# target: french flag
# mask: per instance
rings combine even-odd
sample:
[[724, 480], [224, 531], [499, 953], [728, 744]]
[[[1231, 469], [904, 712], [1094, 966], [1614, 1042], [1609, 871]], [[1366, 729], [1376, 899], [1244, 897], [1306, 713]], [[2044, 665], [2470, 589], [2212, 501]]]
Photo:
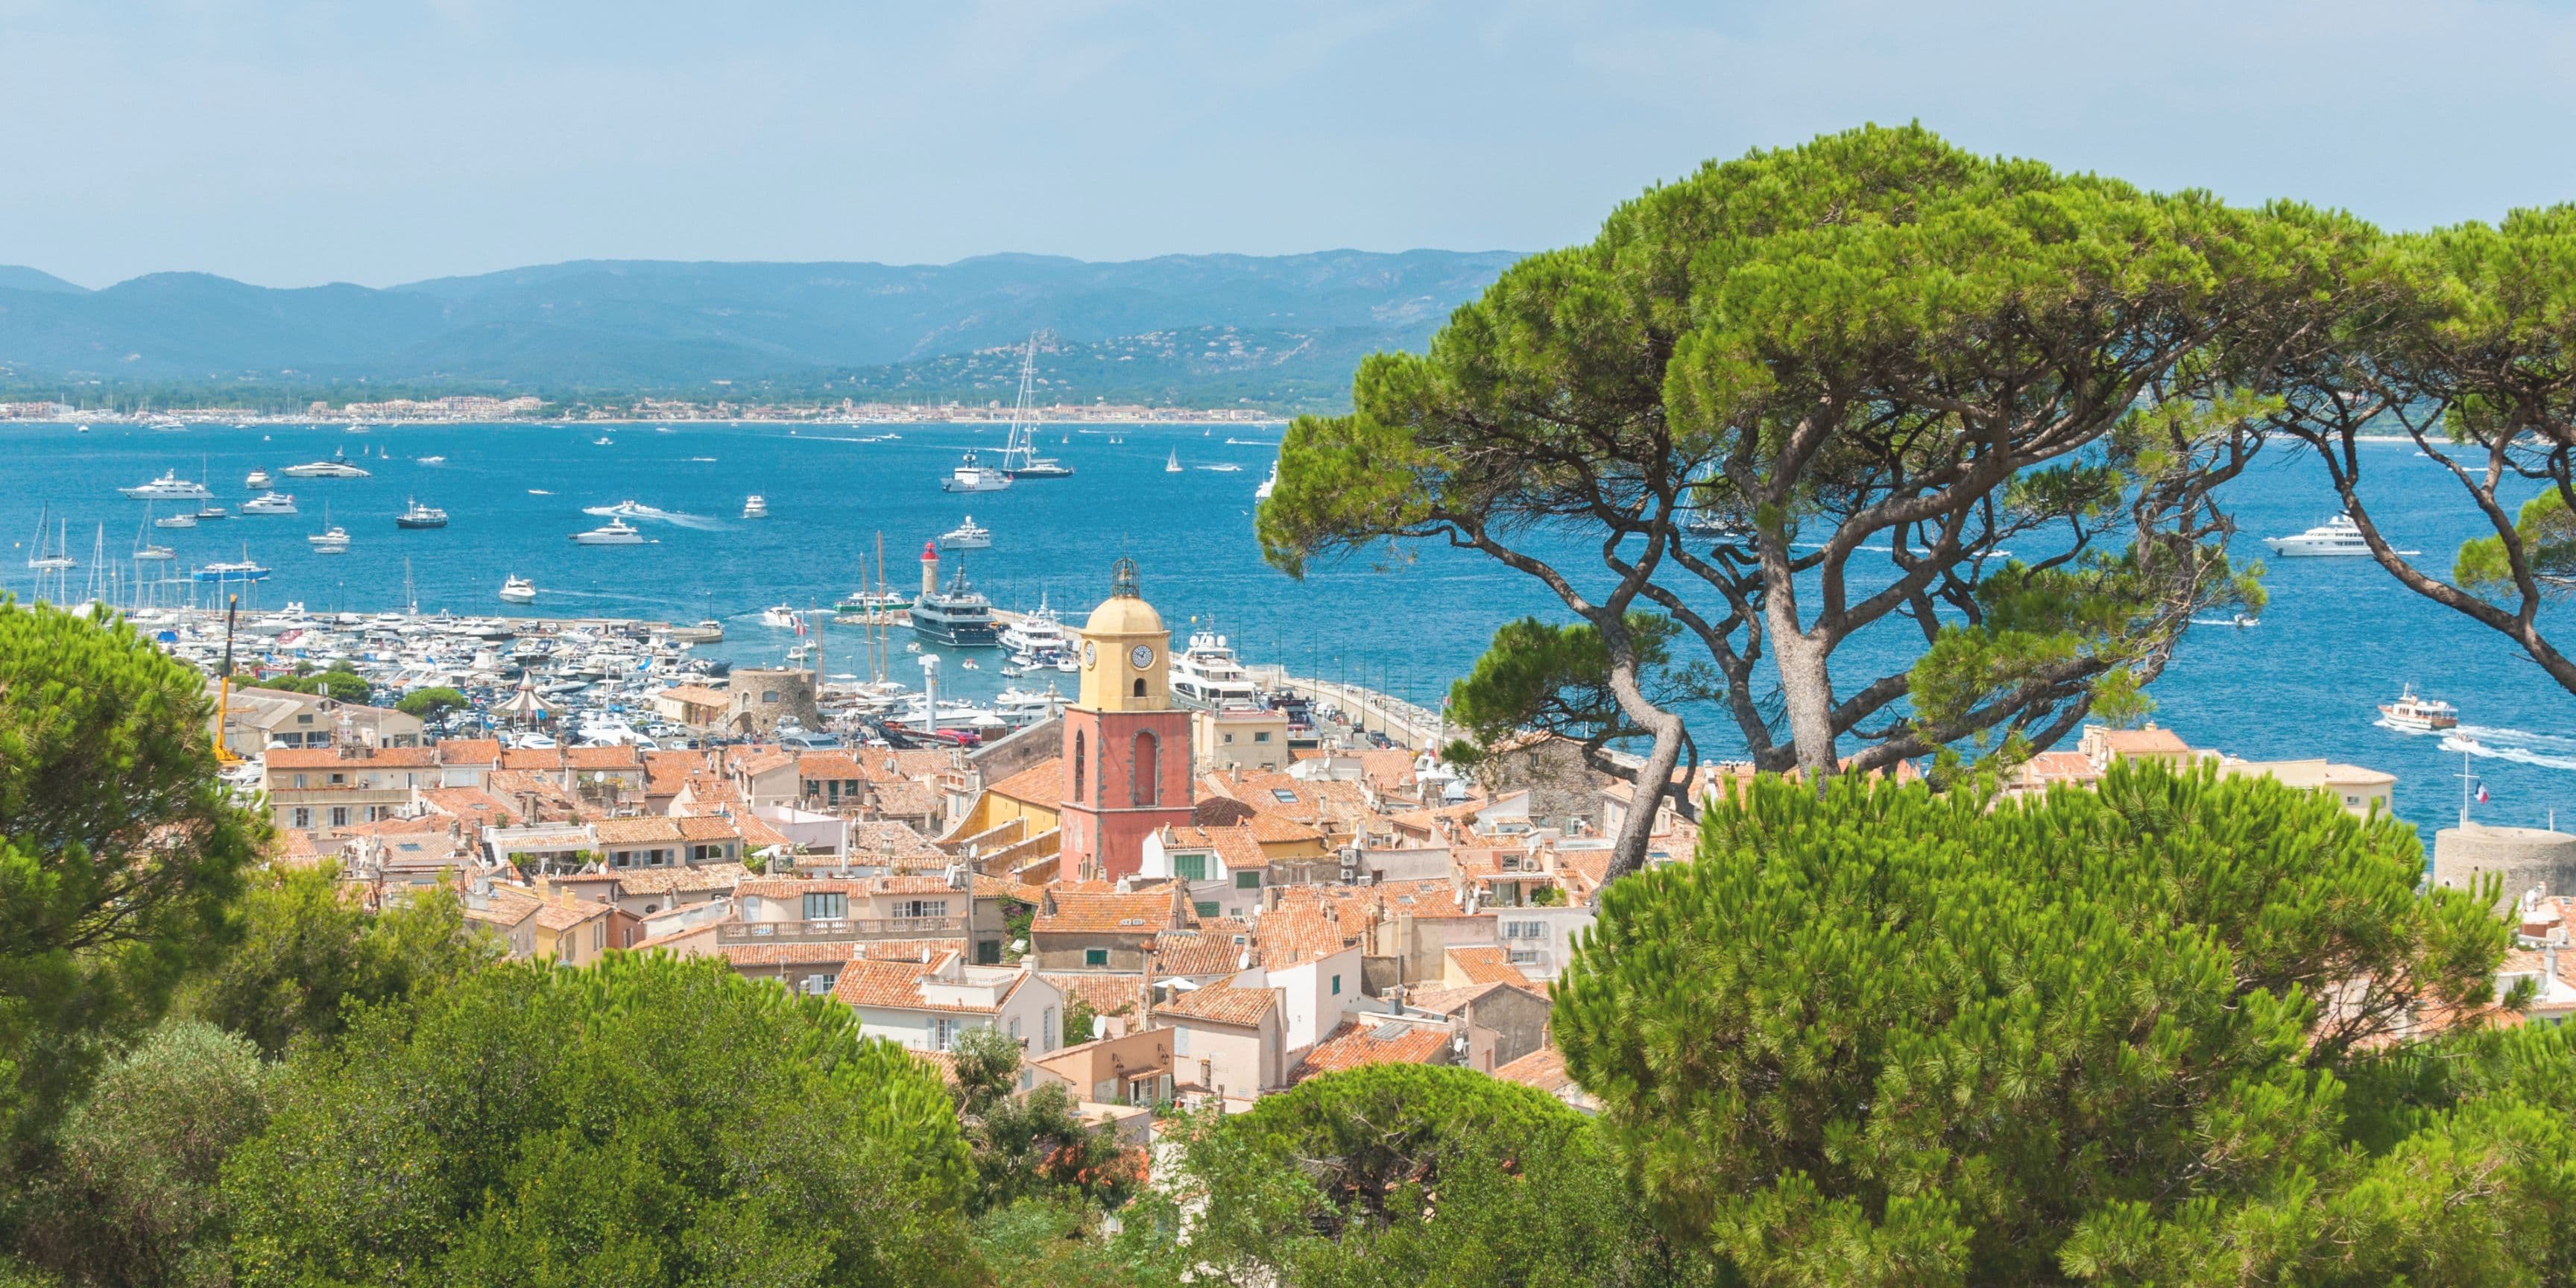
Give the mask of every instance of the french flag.
[[2489, 802], [2490, 796], [2482, 781], [2478, 786], [2475, 795], [2476, 802], [2481, 804]]

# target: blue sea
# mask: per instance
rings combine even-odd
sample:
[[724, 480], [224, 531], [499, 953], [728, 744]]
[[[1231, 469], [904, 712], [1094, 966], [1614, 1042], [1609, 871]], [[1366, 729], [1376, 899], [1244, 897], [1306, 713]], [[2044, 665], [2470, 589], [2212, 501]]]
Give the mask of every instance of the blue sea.
[[[794, 638], [757, 623], [767, 604], [823, 607], [874, 577], [880, 537], [888, 582], [915, 588], [923, 544], [971, 515], [994, 533], [993, 549], [964, 554], [970, 577], [1005, 608], [1052, 603], [1074, 621], [1105, 593], [1113, 559], [1135, 558], [1146, 593], [1177, 631], [1212, 622], [1250, 660], [1371, 685], [1432, 706], [1506, 619], [1532, 613], [1562, 618], [1554, 600], [1521, 575], [1434, 543], [1376, 552], [1293, 580], [1264, 565], [1251, 533], [1253, 494], [1277, 448], [1278, 425], [1049, 427], [1041, 448], [1077, 469], [1071, 480], [1025, 480], [1003, 493], [948, 495], [938, 482], [965, 449], [997, 449], [1004, 430], [986, 425], [831, 426], [686, 422], [667, 425], [393, 425], [350, 434], [341, 427], [195, 425], [180, 433], [126, 425], [0, 424], [0, 586], [25, 598], [40, 512], [68, 532], [75, 594], [88, 582], [94, 546], [124, 569], [147, 507], [116, 492], [170, 470], [213, 487], [219, 504], [239, 508], [245, 474], [344, 452], [374, 472], [367, 480], [276, 479], [302, 512], [153, 532], [187, 567], [247, 555], [276, 571], [249, 603], [376, 611], [400, 606], [407, 576], [424, 611], [724, 620], [729, 640], [714, 651], [742, 662], [775, 661]], [[2541, 825], [2564, 805], [2576, 821], [2576, 702], [2501, 638], [2404, 590], [2367, 560], [2268, 560], [2271, 603], [2257, 627], [2195, 629], [2152, 691], [2161, 722], [2191, 741], [2253, 759], [2325, 755], [2396, 773], [2399, 814], [2427, 829], [2457, 817], [2464, 763], [2491, 795], [2474, 816], [2486, 822]], [[2408, 444], [2367, 446], [2374, 514], [2435, 570], [2482, 525], [2455, 486]], [[2243, 558], [2265, 555], [2254, 538], [2303, 531], [2336, 508], [2315, 461], [2275, 450], [2228, 490]], [[2474, 752], [2444, 752], [2441, 739], [2377, 728], [2377, 707], [2404, 684], [2459, 704]], [[566, 537], [606, 521], [583, 511], [631, 499], [670, 517], [641, 522], [653, 544], [624, 548], [577, 547]], [[1835, 676], [1846, 690], [1905, 658], [1906, 640], [1884, 633], [1847, 648]], [[824, 627], [827, 671], [865, 671], [858, 630]], [[322, 526], [324, 503], [354, 538], [348, 555], [312, 555], [303, 537]], [[445, 530], [397, 532], [392, 517], [413, 497], [451, 512]], [[943, 666], [942, 687], [972, 693], [1000, 688], [997, 659], [985, 652], [980, 672]], [[504, 606], [494, 593], [511, 574], [532, 577], [542, 593], [532, 607]], [[1727, 726], [1707, 716], [1693, 722], [1706, 756], [1728, 755]], [[767, 497], [771, 518], [738, 518], [751, 493]], [[2576, 642], [2576, 614], [2551, 611], [2560, 639]], [[897, 678], [918, 683], [916, 664], [898, 655]]]

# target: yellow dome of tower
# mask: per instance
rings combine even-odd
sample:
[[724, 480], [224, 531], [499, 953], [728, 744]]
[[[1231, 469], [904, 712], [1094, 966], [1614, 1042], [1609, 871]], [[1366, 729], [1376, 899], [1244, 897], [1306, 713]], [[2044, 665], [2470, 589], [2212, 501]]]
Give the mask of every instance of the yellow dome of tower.
[[1114, 565], [1112, 594], [1095, 608], [1078, 632], [1081, 674], [1079, 706], [1106, 711], [1162, 710], [1168, 708], [1168, 648], [1171, 634], [1156, 610], [1139, 596], [1136, 565], [1123, 557]]

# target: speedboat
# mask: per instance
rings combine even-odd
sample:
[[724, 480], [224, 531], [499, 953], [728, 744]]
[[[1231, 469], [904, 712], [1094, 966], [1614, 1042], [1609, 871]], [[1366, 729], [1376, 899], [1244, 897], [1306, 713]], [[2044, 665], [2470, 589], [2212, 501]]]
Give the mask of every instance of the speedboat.
[[2349, 514], [2338, 514], [2325, 523], [2294, 536], [2264, 539], [2263, 543], [2280, 557], [2368, 557], [2372, 552]]
[[1278, 479], [1278, 467], [1275, 457], [1270, 466], [1269, 471], [1263, 482], [1256, 488], [1255, 495], [1256, 500], [1268, 500], [1275, 489]]
[[969, 514], [958, 527], [942, 534], [939, 540], [944, 549], [988, 549], [992, 543], [990, 530], [977, 525]]
[[202, 500], [211, 499], [212, 493], [203, 484], [179, 479], [173, 469], [154, 480], [142, 485], [120, 488], [121, 494], [134, 499], [179, 499]]
[[1224, 462], [1197, 467], [1205, 471], [1229, 473], [1239, 472], [1241, 467], [1238, 463]]
[[446, 458], [442, 455], [430, 455], [417, 458], [417, 464], [436, 466], [446, 464]]
[[761, 615], [762, 625], [776, 629], [793, 630], [800, 628], [801, 620], [796, 610], [786, 603], [766, 608]]
[[2411, 685], [2402, 686], [2401, 696], [2393, 702], [2379, 705], [2384, 724], [2393, 729], [2421, 732], [2432, 732], [2456, 728], [2459, 722], [2457, 708], [2452, 704], [2438, 699], [2420, 698], [2412, 692]]
[[943, 490], [951, 492], [981, 492], [1002, 490], [1011, 486], [1011, 477], [1006, 471], [981, 465], [976, 452], [970, 450], [964, 454], [961, 462], [942, 483]]
[[498, 597], [505, 602], [518, 603], [529, 603], [535, 599], [537, 592], [533, 582], [523, 577], [513, 575], [507, 577], [503, 586], [498, 593]]
[[258, 514], [263, 515], [292, 514], [298, 513], [292, 494], [270, 491], [242, 503], [241, 512], [246, 515]]
[[336, 450], [330, 459], [288, 466], [281, 471], [288, 477], [328, 478], [359, 478], [370, 477], [370, 472], [347, 462], [343, 453]]
[[769, 511], [764, 497], [758, 494], [753, 494], [746, 499], [741, 516], [745, 519], [758, 519], [768, 517]]
[[640, 530], [626, 523], [621, 519], [613, 519], [602, 527], [571, 535], [570, 539], [578, 544], [591, 545], [628, 545], [643, 544], [645, 540]]
[[245, 478], [244, 487], [254, 489], [266, 489], [270, 487], [273, 481], [271, 475], [263, 468], [254, 468]]
[[398, 529], [437, 529], [447, 527], [450, 518], [444, 509], [411, 500], [405, 510], [397, 516], [395, 522]]

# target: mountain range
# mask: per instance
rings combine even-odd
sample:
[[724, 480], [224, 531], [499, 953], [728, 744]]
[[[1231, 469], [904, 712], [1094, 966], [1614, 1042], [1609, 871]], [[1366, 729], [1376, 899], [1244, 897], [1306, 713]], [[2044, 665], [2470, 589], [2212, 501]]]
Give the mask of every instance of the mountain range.
[[0, 388], [53, 392], [84, 403], [115, 390], [159, 390], [167, 400], [237, 391], [241, 398], [517, 391], [567, 400], [629, 395], [923, 401], [1009, 399], [1017, 384], [1017, 346], [1037, 333], [1048, 400], [1302, 408], [1346, 401], [1353, 365], [1373, 349], [1420, 349], [1452, 310], [1488, 286], [1517, 254], [1418, 250], [1398, 253], [1336, 251], [1287, 256], [1185, 255], [1115, 263], [1018, 254], [980, 257], [946, 265], [579, 261], [375, 288], [344, 284], [278, 290], [199, 273], [157, 273], [92, 291], [30, 268], [0, 266]]

